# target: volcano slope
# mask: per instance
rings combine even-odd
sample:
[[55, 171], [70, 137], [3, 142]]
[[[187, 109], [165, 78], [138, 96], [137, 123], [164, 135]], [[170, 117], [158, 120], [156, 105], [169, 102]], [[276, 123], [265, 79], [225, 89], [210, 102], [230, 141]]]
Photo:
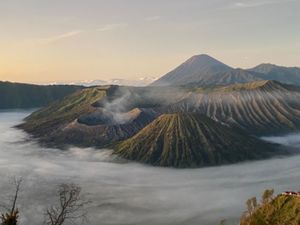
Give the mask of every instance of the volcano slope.
[[131, 138], [115, 146], [115, 154], [127, 159], [157, 166], [185, 168], [186, 167], [199, 167], [226, 164], [250, 160], [266, 158], [276, 154], [284, 153], [279, 147], [274, 145], [244, 134], [239, 129], [235, 129], [222, 125], [207, 117], [196, 113], [179, 113], [175, 114], [163, 114]]
[[[117, 141], [123, 140], [132, 136], [156, 118], [158, 114], [151, 108], [160, 106], [166, 101], [163, 96], [169, 98], [170, 92], [164, 88], [139, 88], [111, 86], [103, 86], [99, 87], [87, 88], [77, 92], [65, 98], [61, 101], [54, 103], [34, 113], [25, 119], [24, 123], [18, 126], [31, 134], [48, 147], [56, 147], [63, 148], [69, 145], [73, 145], [83, 147], [95, 146], [100, 148], [112, 144]], [[173, 101], [176, 102], [180, 95], [176, 96], [172, 95]], [[153, 93], [160, 93], [159, 95], [153, 96]], [[147, 108], [137, 108], [139, 107], [149, 107]]]
[[259, 136], [264, 135], [273, 135], [282, 134], [299, 130], [300, 124], [300, 87], [288, 85], [273, 81], [256, 81], [256, 82], [204, 89], [194, 89], [188, 97], [162, 110], [162, 111], [171, 113], [174, 112], [197, 112], [206, 115], [215, 120], [226, 124], [232, 127], [237, 127], [250, 134]]
[[30, 133], [41, 142], [47, 145], [59, 147], [67, 145], [104, 147], [131, 137], [160, 115], [166, 113], [194, 112], [205, 115], [222, 124], [243, 130], [245, 133], [257, 136], [283, 134], [299, 130], [300, 124], [300, 104], [298, 100], [300, 96], [300, 89], [295, 86], [286, 85], [272, 81], [258, 81], [250, 83], [206, 88], [182, 87], [132, 87], [104, 86], [88, 88], [79, 91], [30, 115], [19, 127]]

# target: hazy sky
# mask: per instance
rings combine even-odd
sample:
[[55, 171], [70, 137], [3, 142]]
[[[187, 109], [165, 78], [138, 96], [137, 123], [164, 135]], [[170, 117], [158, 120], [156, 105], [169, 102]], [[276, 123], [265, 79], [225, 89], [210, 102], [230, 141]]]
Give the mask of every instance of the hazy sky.
[[300, 66], [300, 0], [145, 0], [0, 0], [0, 80], [5, 80], [40, 83], [58, 81], [71, 81], [95, 79], [109, 79], [114, 78], [133, 79], [150, 76], [157, 77], [164, 74], [192, 55], [206, 53], [232, 66], [239, 67], [251, 67], [262, 62], [272, 62], [278, 64], [290, 66]]

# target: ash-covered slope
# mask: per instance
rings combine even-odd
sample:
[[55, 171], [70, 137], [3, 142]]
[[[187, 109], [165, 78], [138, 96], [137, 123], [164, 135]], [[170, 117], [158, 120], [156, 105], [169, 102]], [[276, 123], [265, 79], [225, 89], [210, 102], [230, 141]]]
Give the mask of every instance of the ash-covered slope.
[[255, 73], [253, 72], [240, 69], [234, 69], [215, 59], [207, 55], [196, 55], [189, 59], [178, 67], [165, 75], [151, 84], [153, 86], [186, 86], [184, 85], [192, 86], [202, 86], [223, 85], [230, 84], [252, 82], [250, 81], [260, 80], [261, 78], [255, 76]]
[[300, 126], [300, 87], [283, 84], [275, 81], [257, 81], [250, 83], [233, 85], [211, 89], [206, 92], [194, 90], [188, 97], [164, 110], [170, 112], [196, 112], [207, 115], [209, 117], [229, 125], [233, 127], [237, 127], [242, 129], [248, 133], [256, 135], [264, 135], [281, 134], [298, 130]]
[[280, 152], [275, 146], [250, 136], [245, 135], [239, 130], [234, 130], [226, 126], [224, 126], [205, 116], [196, 113], [190, 114], [191, 113], [184, 114], [181, 113], [177, 114], [163, 114], [131, 138], [121, 143], [115, 147], [115, 153], [124, 158], [156, 166], [179, 167], [197, 167], [208, 166], [232, 163], [248, 160], [259, 159], [265, 158]]

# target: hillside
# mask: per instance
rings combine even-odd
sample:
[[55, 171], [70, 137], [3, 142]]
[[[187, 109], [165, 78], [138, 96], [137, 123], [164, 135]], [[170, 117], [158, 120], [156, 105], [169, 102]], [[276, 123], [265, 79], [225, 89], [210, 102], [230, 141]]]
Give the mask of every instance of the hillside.
[[272, 156], [277, 153], [282, 153], [273, 145], [252, 137], [245, 135], [241, 132], [222, 125], [207, 117], [199, 114], [166, 114], [162, 115], [131, 138], [117, 145], [115, 149], [115, 153], [127, 159], [157, 166], [180, 167], [197, 167], [208, 166], [232, 163], [248, 160], [260, 159]]
[[57, 100], [59, 100], [72, 93], [83, 88], [81, 86], [63, 85], [46, 85], [48, 86], [26, 84], [6, 82], [0, 82], [0, 94], [1, 98], [0, 105], [0, 109], [26, 108], [32, 108], [41, 107], [46, 105]]
[[[157, 113], [152, 110], [135, 108], [131, 108], [131, 104], [123, 105], [122, 101], [127, 101], [127, 98], [132, 99], [127, 91], [127, 97], [122, 96], [125, 94], [124, 89], [114, 86], [103, 86], [99, 87], [87, 88], [77, 92], [63, 99], [62, 101], [54, 103], [34, 113], [27, 118], [24, 123], [18, 126], [28, 132], [48, 146], [54, 146], [62, 148], [68, 145], [85, 146], [89, 147], [91, 146], [102, 147], [124, 139], [129, 138], [149, 123], [156, 117]], [[134, 102], [138, 105], [142, 104], [137, 96]]]
[[258, 73], [258, 77], [265, 80], [275, 80], [280, 82], [298, 85], [300, 85], [300, 68], [294, 67], [287, 67], [279, 66], [272, 64], [261, 64], [249, 70], [250, 72], [254, 72]]
[[103, 87], [104, 88], [94, 88], [84, 89], [76, 92], [66, 97], [62, 100], [51, 104], [35, 112], [25, 119], [26, 122], [20, 125], [19, 127], [22, 128], [38, 137], [45, 135], [50, 135], [50, 133], [67, 124], [78, 118], [81, 115], [85, 113], [90, 113], [96, 111], [92, 104], [105, 96], [107, 88]]
[[188, 97], [162, 110], [173, 113], [171, 112], [196, 112], [207, 115], [209, 117], [234, 127], [238, 127], [248, 133], [260, 136], [263, 135], [282, 134], [299, 130], [300, 124], [300, 104], [298, 100], [300, 96], [300, 87], [283, 84], [275, 81], [256, 81], [256, 82], [218, 87], [209, 90], [197, 89], [190, 93]]
[[300, 197], [294, 196], [290, 196], [280, 195], [271, 201], [261, 205], [252, 213], [247, 217], [242, 219], [240, 225], [296, 225], [300, 225]]

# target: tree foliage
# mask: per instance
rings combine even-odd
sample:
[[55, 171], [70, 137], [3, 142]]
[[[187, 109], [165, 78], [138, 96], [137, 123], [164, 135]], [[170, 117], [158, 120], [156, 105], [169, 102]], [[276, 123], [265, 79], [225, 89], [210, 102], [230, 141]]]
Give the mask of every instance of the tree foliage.
[[273, 199], [274, 189], [269, 189], [265, 190], [262, 196], [262, 204], [266, 204], [268, 203]]

